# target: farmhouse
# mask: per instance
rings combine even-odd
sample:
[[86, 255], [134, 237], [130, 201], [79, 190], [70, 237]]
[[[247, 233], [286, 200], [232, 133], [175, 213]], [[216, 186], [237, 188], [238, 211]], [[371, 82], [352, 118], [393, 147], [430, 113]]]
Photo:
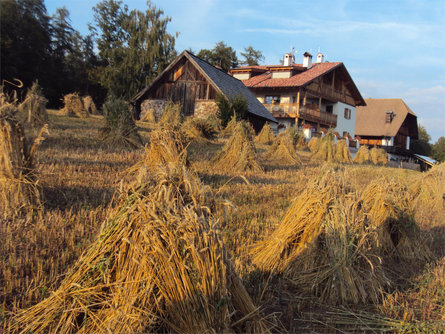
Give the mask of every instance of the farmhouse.
[[[249, 66], [241, 67], [229, 71], [234, 77], [241, 80], [255, 95], [280, 123], [279, 128], [285, 128], [296, 124], [309, 128], [314, 132], [319, 132], [323, 129], [334, 128], [339, 134], [344, 136], [348, 134], [354, 138], [355, 132], [355, 120], [356, 106], [364, 106], [365, 102], [343, 63], [339, 62], [325, 62], [323, 54], [318, 53], [316, 63], [312, 63], [312, 55], [306, 52], [302, 64], [294, 64], [294, 56], [290, 52], [284, 55], [283, 65]], [[308, 132], [307, 138], [312, 135]]]
[[183, 51], [151, 84], [136, 95], [131, 102], [135, 108], [135, 118], [142, 118], [146, 112], [153, 108], [156, 116], [160, 116], [169, 100], [181, 104], [185, 116], [206, 117], [211, 114], [215, 114], [219, 111], [215, 101], [217, 94], [221, 94], [228, 98], [238, 95], [244, 96], [248, 103], [248, 119], [258, 133], [266, 122], [278, 123], [271, 114], [256, 98], [242, 82], [195, 56], [187, 51]]
[[388, 152], [390, 161], [408, 161], [412, 155], [409, 149], [411, 139], [418, 139], [417, 117], [411, 109], [406, 105], [402, 99], [365, 99], [366, 106], [361, 106], [357, 108], [356, 136], [359, 136], [361, 145], [366, 145], [382, 147]]

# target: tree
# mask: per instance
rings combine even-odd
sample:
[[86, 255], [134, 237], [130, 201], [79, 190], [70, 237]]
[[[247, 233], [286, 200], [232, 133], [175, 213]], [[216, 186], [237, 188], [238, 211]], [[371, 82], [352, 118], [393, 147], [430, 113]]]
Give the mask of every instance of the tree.
[[241, 64], [249, 66], [258, 66], [260, 62], [264, 61], [264, 57], [261, 51], [253, 49], [253, 48], [254, 47], [250, 46], [246, 48], [244, 48], [245, 53], [241, 52], [241, 56], [244, 57], [244, 61], [241, 62]]
[[445, 160], [445, 137], [441, 136], [432, 147], [432, 157], [436, 160], [442, 162], [444, 162]]
[[416, 140], [411, 140], [410, 145], [410, 149], [415, 153], [427, 156], [430, 156], [432, 152], [432, 148], [430, 142], [431, 138], [424, 127], [420, 125], [418, 127], [418, 139]]
[[230, 68], [234, 68], [238, 66], [238, 60], [236, 55], [236, 51], [231, 47], [227, 46], [223, 41], [219, 41], [221, 42], [216, 43], [215, 47], [211, 50], [205, 49], [200, 50], [196, 56], [206, 61], [215, 66], [220, 66], [226, 73]]
[[157, 9], [147, 1], [147, 10], [143, 12], [136, 10], [128, 11], [128, 7], [122, 5], [122, 1], [112, 0], [104, 0], [93, 7], [95, 25], [89, 28], [97, 39], [100, 65], [94, 71], [95, 78], [101, 85], [107, 88], [110, 94], [119, 97], [130, 98], [163, 71], [168, 64], [176, 55], [174, 48], [175, 37], [167, 33], [167, 24], [171, 21], [169, 17], [163, 18], [163, 11]]
[[216, 103], [219, 109], [218, 117], [221, 119], [222, 126], [225, 127], [232, 117], [236, 117], [237, 120], [246, 119], [248, 114], [248, 102], [243, 95], [235, 95], [228, 98], [221, 94], [216, 95]]

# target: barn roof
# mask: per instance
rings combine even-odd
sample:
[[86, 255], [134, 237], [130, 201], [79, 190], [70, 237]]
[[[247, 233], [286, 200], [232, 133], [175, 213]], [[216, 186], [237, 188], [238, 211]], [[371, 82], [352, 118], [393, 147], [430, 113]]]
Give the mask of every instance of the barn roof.
[[[417, 117], [413, 111], [408, 107], [402, 99], [392, 98], [394, 99], [365, 99], [366, 106], [357, 107], [356, 122], [356, 126], [355, 133], [360, 136], [384, 136], [391, 137], [395, 136], [406, 119], [408, 119], [410, 136], [415, 139], [418, 135], [417, 122]], [[386, 122], [387, 112], [393, 112], [393, 117], [390, 123]]]
[[233, 77], [203, 60], [197, 57], [185, 50], [147, 87], [133, 97], [131, 102], [134, 103], [143, 98], [145, 95], [165, 73], [171, 69], [182, 57], [186, 57], [201, 73], [218, 92], [221, 93], [228, 98], [237, 95], [243, 95], [247, 100], [249, 113], [276, 123], [278, 122], [267, 109], [262, 105], [251, 91], [239, 80]]

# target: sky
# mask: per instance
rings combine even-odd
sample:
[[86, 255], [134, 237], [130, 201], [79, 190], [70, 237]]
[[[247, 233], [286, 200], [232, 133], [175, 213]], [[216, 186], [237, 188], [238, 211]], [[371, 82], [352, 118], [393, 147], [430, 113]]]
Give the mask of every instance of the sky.
[[[418, 117], [418, 124], [424, 126], [434, 142], [441, 136], [445, 136], [445, 0], [308, 0], [304, 1], [244, 0], [151, 0], [153, 4], [172, 19], [167, 28], [170, 34], [179, 33], [176, 43], [176, 51], [181, 52], [185, 49], [190, 49], [197, 53], [202, 49], [211, 49], [221, 40], [236, 50], [237, 56], [249, 46], [261, 51], [265, 57], [264, 64], [279, 64], [285, 53], [290, 51], [293, 46], [297, 64], [302, 62], [304, 52], [309, 51], [315, 56], [319, 49], [330, 62], [343, 62], [364, 98], [402, 98]], [[72, 26], [83, 35], [88, 34], [88, 23], [93, 23], [93, 6], [100, 0], [45, 0], [45, 4], [50, 15], [54, 14], [56, 9], [65, 6], [69, 11]], [[145, 0], [122, 0], [129, 8], [143, 10], [147, 8]]]

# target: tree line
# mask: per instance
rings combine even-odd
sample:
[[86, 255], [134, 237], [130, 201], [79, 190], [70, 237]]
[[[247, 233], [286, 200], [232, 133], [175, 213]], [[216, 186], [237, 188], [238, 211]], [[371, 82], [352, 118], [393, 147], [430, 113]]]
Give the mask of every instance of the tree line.
[[412, 140], [410, 144], [410, 149], [415, 153], [426, 156], [429, 156], [436, 160], [440, 162], [445, 162], [445, 137], [443, 136], [439, 137], [437, 141], [433, 145], [431, 142], [431, 136], [428, 134], [426, 128], [419, 124], [418, 129], [418, 140]]
[[[52, 16], [48, 14], [43, 0], [0, 0], [0, 18], [1, 80], [12, 82], [14, 78], [21, 80], [25, 87], [31, 87], [32, 83], [37, 80], [49, 102], [49, 107], [60, 108], [62, 95], [78, 91], [81, 95], [91, 95], [100, 106], [108, 94], [128, 100], [160, 74], [177, 55], [175, 48], [175, 40], [179, 35], [167, 33], [167, 26], [171, 19], [148, 1], [144, 11], [130, 9], [121, 0], [104, 0], [93, 6], [94, 20], [89, 26], [89, 33], [83, 37], [71, 24], [68, 10], [64, 7], [58, 8]], [[239, 61], [234, 50], [221, 41], [212, 50], [202, 49], [196, 55], [226, 71], [239, 64], [258, 65], [264, 58], [261, 52], [249, 47], [241, 55], [245, 60]], [[5, 83], [4, 89], [15, 88]], [[23, 96], [25, 92], [23, 88], [19, 94]]]

